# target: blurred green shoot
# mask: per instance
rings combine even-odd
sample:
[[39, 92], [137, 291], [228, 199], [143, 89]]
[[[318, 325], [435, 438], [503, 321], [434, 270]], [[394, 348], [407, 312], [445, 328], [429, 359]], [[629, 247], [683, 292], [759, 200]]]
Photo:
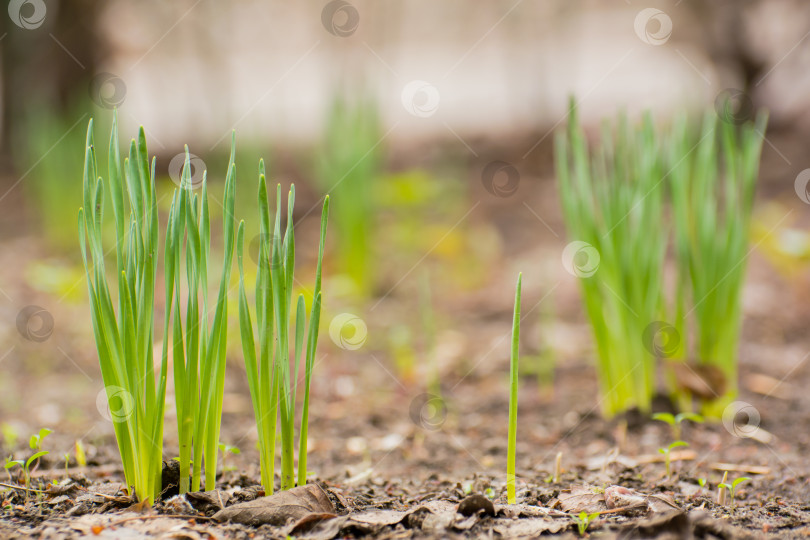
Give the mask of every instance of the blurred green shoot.
[[74, 452], [76, 460], [78, 466], [85, 467], [87, 464], [86, 454], [84, 446], [81, 440], [76, 440]]
[[510, 391], [508, 437], [507, 472], [507, 500], [509, 504], [516, 504], [516, 479], [515, 474], [516, 470], [516, 442], [519, 372], [518, 368], [519, 360], [519, 347], [522, 277], [522, 273], [520, 273], [517, 281], [513, 317], [510, 362]]
[[[73, 205], [64, 202], [79, 200], [82, 195], [81, 183], [69, 179], [79, 178], [82, 172], [84, 154], [80, 151], [85, 141], [82, 127], [88, 116], [84, 106], [72, 105], [67, 112], [63, 113], [44, 103], [39, 106], [28, 108], [19, 131], [15, 136], [15, 147], [19, 148], [12, 154], [16, 166], [24, 172], [26, 180], [23, 184], [28, 201], [32, 202], [37, 212], [42, 234], [51, 249], [62, 251], [75, 248], [75, 238], [78, 233]], [[109, 128], [110, 118], [95, 118], [96, 125]], [[106, 156], [99, 156], [99, 165], [106, 168]]]
[[226, 467], [225, 463], [228, 455], [229, 454], [237, 455], [241, 453], [241, 451], [238, 447], [226, 444], [227, 443], [220, 442], [218, 446], [219, 449], [222, 454], [222, 471], [236, 470], [233, 466]]
[[573, 518], [574, 522], [577, 526], [577, 529], [580, 536], [585, 536], [586, 533], [590, 525], [593, 521], [599, 517], [600, 513], [588, 513], [585, 511], [581, 511], [579, 515]]
[[371, 98], [362, 97], [353, 99], [344, 93], [336, 96], [329, 111], [317, 174], [323, 189], [337, 197], [333, 212], [336, 231], [339, 272], [349, 277], [358, 296], [367, 297], [373, 290], [374, 284], [372, 234], [375, 229], [375, 181], [379, 178], [383, 157], [382, 136], [377, 105]]
[[419, 311], [423, 336], [423, 353], [427, 359], [428, 377], [427, 389], [432, 395], [442, 399], [442, 393], [436, 346], [436, 324], [430, 282], [430, 276], [427, 270], [421, 274], [419, 293]]
[[652, 419], [664, 422], [670, 425], [673, 437], [676, 440], [680, 440], [682, 431], [682, 422], [689, 420], [696, 423], [703, 423], [703, 417], [695, 413], [688, 412], [684, 412], [674, 415], [670, 413], [661, 412], [652, 415]]
[[12, 425], [5, 422], [0, 425], [0, 434], [3, 438], [5, 448], [12, 449], [16, 446], [19, 436], [17, 429]]
[[601, 144], [593, 151], [589, 150], [584, 131], [578, 122], [574, 100], [570, 103], [568, 129], [556, 137], [556, 163], [564, 216], [571, 241], [564, 253], [564, 262], [569, 272], [579, 277], [583, 299], [594, 334], [598, 356], [597, 366], [604, 414], [609, 417], [633, 407], [649, 412], [654, 389], [655, 360], [646, 349], [641, 338], [648, 323], [660, 319], [663, 306], [662, 289], [664, 261], [667, 244], [666, 228], [663, 223], [663, 171], [659, 145], [650, 115], [646, 113], [639, 127], [631, 127], [623, 115], [613, 129], [606, 123], [601, 131]]
[[390, 349], [397, 371], [398, 376], [406, 386], [410, 386], [414, 382], [415, 374], [416, 355], [414, 350], [413, 341], [410, 329], [406, 324], [392, 324], [389, 329], [388, 338]]
[[[307, 331], [304, 295], [298, 295], [294, 319], [290, 316], [294, 280], [295, 246], [293, 219], [295, 188], [291, 186], [287, 202], [286, 232], [281, 235], [281, 186], [277, 185], [275, 224], [271, 232], [264, 163], [260, 161], [258, 195], [261, 228], [258, 266], [256, 280], [256, 316], [259, 352], [257, 356], [255, 334], [245, 290], [243, 261], [244, 223], [240, 223], [237, 235], [237, 260], [240, 274], [239, 293], [240, 326], [245, 364], [259, 437], [262, 486], [267, 494], [273, 493], [274, 485], [277, 420], [280, 420], [281, 446], [281, 490], [290, 489], [296, 485], [294, 465], [294, 435], [299, 367], [304, 362], [304, 391], [299, 432], [298, 485], [305, 485], [307, 476], [307, 445], [310, 385], [318, 338], [322, 298], [321, 286], [323, 257], [330, 197], [325, 197], [322, 211], [320, 236], [314, 292]], [[295, 372], [290, 369], [291, 352]], [[306, 332], [306, 351], [303, 345]]]
[[736, 126], [729, 122], [718, 123], [717, 116], [713, 111], [706, 114], [697, 144], [693, 140], [685, 117], [679, 118], [673, 129], [673, 139], [669, 149], [669, 158], [672, 164], [669, 181], [672, 196], [678, 277], [676, 301], [677, 329], [685, 337], [688, 316], [693, 315], [696, 329], [695, 352], [698, 363], [719, 368], [726, 378], [725, 394], [703, 404], [703, 413], [716, 419], [737, 394], [737, 353], [741, 315], [741, 294], [748, 252], [752, 208], [767, 115], [761, 112], [754, 122]]

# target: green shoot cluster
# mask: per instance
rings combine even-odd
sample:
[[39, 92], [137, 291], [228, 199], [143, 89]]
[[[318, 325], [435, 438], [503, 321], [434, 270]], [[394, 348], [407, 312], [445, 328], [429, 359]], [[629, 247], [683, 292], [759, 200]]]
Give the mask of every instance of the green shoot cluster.
[[[259, 262], [256, 279], [255, 332], [245, 290], [245, 277], [243, 263], [244, 224], [240, 223], [237, 235], [237, 259], [240, 273], [239, 296], [240, 325], [245, 363], [259, 437], [262, 486], [269, 495], [274, 489], [277, 423], [280, 419], [281, 449], [281, 489], [286, 490], [296, 486], [294, 458], [296, 403], [299, 369], [303, 361], [305, 378], [298, 443], [298, 485], [306, 485], [307, 463], [307, 444], [310, 386], [318, 337], [321, 306], [321, 274], [330, 197], [325, 198], [322, 211], [320, 238], [315, 284], [308, 328], [304, 295], [298, 295], [294, 314], [291, 318], [295, 257], [293, 218], [295, 191], [293, 185], [288, 195], [286, 228], [283, 238], [281, 232], [281, 185], [277, 186], [275, 222], [272, 231], [263, 161], [260, 165], [258, 196], [261, 229], [260, 233]], [[295, 371], [289, 366], [291, 352]], [[255, 346], [258, 333], [258, 354]]]
[[651, 117], [646, 114], [639, 129], [633, 129], [622, 116], [614, 130], [607, 124], [603, 125], [601, 146], [590, 153], [583, 128], [579, 125], [575, 108], [572, 103], [567, 132], [558, 134], [556, 142], [556, 161], [564, 216], [570, 237], [587, 244], [591, 254], [599, 258], [595, 274], [586, 267], [579, 275], [586, 311], [593, 330], [598, 356], [598, 369], [603, 411], [608, 416], [633, 407], [649, 412], [654, 389], [655, 360], [648, 352], [641, 337], [648, 323], [660, 319], [663, 306], [662, 289], [664, 261], [666, 249], [666, 230], [662, 218], [664, 200], [663, 167]]
[[[570, 263], [579, 277], [586, 310], [595, 338], [604, 414], [610, 416], [633, 407], [649, 412], [659, 355], [674, 363], [694, 358], [698, 364], [721, 372], [727, 383], [715, 391], [715, 397], [703, 403], [705, 415], [719, 418], [724, 406], [736, 396], [737, 360], [742, 288], [755, 186], [766, 118], [762, 113], [755, 122], [738, 126], [718, 121], [714, 112], [706, 115], [697, 144], [685, 118], [680, 118], [664, 136], [655, 130], [650, 115], [645, 114], [640, 126], [632, 129], [623, 115], [614, 128], [604, 125], [599, 146], [591, 152], [572, 101], [567, 130], [556, 137], [556, 160], [564, 216], [570, 236], [598, 259], [593, 268], [578, 269], [576, 260]], [[677, 273], [672, 331], [665, 348], [647, 344], [649, 329], [668, 319], [663, 291], [664, 258], [671, 240], [666, 210], [671, 209]], [[691, 397], [671, 379], [673, 396], [679, 399], [682, 408], [691, 407]], [[690, 320], [694, 320], [694, 344], [689, 346]]]

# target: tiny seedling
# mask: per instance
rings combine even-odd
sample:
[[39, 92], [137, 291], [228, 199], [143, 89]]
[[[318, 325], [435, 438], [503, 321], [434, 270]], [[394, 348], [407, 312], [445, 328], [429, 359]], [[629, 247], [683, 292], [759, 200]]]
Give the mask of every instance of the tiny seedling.
[[684, 421], [689, 420], [695, 423], [703, 423], [704, 420], [702, 416], [698, 414], [689, 412], [683, 412], [676, 415], [669, 413], [661, 412], [652, 415], [652, 419], [664, 422], [670, 425], [674, 440], [681, 440], [682, 427], [681, 425]]
[[[31, 436], [29, 440], [29, 447], [41, 456], [46, 454], [49, 452], [45, 452], [45, 454], [40, 453], [42, 449], [42, 443], [47, 436], [53, 432], [47, 428], [41, 428], [39, 432]], [[39, 461], [38, 458], [31, 472], [36, 471], [39, 465]]]
[[30, 466], [36, 462], [38, 464], [41, 457], [48, 454], [50, 452], [41, 450], [36, 452], [26, 460], [12, 460], [11, 457], [6, 458], [4, 468], [8, 470], [15, 466], [19, 466], [23, 469], [24, 483], [26, 489], [25, 494], [26, 502], [28, 497], [28, 491], [30, 487], [30, 480], [32, 471]]
[[219, 449], [222, 453], [222, 471], [236, 470], [234, 466], [230, 466], [226, 467], [226, 460], [228, 453], [232, 454], [237, 455], [241, 453], [241, 451], [238, 447], [226, 444], [227, 443], [219, 442]]
[[489, 487], [485, 489], [485, 496], [491, 500], [495, 499], [496, 494], [493, 488]]
[[41, 450], [43, 440], [53, 431], [47, 428], [41, 428], [38, 433], [31, 436], [29, 442], [29, 447], [33, 450]]
[[681, 441], [676, 441], [663, 448], [659, 448], [659, 453], [664, 454], [665, 460], [666, 474], [667, 478], [671, 478], [671, 451], [675, 448], [688, 446], [688, 443]]
[[514, 308], [512, 334], [510, 368], [510, 395], [508, 441], [507, 482], [507, 499], [509, 504], [515, 504], [516, 500], [515, 475], [515, 464], [518, 393], [518, 379], [520, 316], [520, 311], [522, 280], [522, 272], [518, 277], [516, 289]]
[[698, 478], [697, 481], [699, 486], [702, 488], [706, 487], [707, 483], [707, 480], [704, 478]]
[[573, 518], [574, 522], [577, 526], [578, 532], [580, 536], [585, 536], [586, 533], [590, 525], [595, 519], [599, 517], [599, 513], [590, 513], [590, 514], [585, 511], [581, 511], [579, 515]]
[[731, 501], [731, 506], [732, 512], [735, 508], [735, 495], [737, 486], [752, 479], [749, 477], [740, 477], [734, 480], [730, 483], [726, 483], [727, 475], [727, 471], [724, 475], [724, 482], [719, 484], [718, 486], [720, 490], [724, 489], [728, 491]]

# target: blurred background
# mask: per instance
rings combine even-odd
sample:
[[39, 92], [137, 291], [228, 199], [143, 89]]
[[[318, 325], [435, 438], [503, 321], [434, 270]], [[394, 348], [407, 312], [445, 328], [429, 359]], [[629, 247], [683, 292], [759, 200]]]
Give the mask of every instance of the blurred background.
[[[158, 190], [165, 211], [179, 178], [184, 143], [189, 145], [196, 179], [207, 169], [214, 212], [222, 190], [232, 129], [237, 139], [237, 217], [245, 220], [252, 259], [258, 251], [256, 200], [258, 159], [266, 159], [269, 183], [296, 184], [297, 277], [303, 290], [313, 283], [321, 197], [332, 194], [324, 283], [325, 305], [311, 411], [312, 463], [326, 470], [405, 466], [388, 456], [424, 457], [433, 467], [448, 465], [427, 458], [431, 443], [456, 449], [447, 462], [458, 467], [488, 466], [505, 441], [505, 422], [489, 423], [487, 415], [505, 413], [509, 329], [515, 277], [524, 272], [523, 372], [526, 380], [527, 445], [551, 445], [566, 430], [597, 409], [589, 329], [582, 314], [575, 278], [564, 271], [560, 256], [567, 241], [558, 204], [552, 155], [554, 132], [565, 124], [567, 98], [575, 96], [584, 123], [596, 129], [601, 118], [651, 109], [660, 123], [685, 110], [697, 115], [713, 108], [721, 96], [732, 97], [739, 116], [767, 107], [770, 120], [763, 157], [745, 299], [743, 387], [761, 395], [777, 381], [784, 408], [809, 402], [792, 382], [806, 374], [808, 300], [810, 142], [810, 4], [799, 0], [697, 1], [608, 1], [374, 2], [370, 0], [283, 2], [9, 0], [7, 13], [0, 14], [1, 95], [0, 144], [0, 421], [8, 449], [41, 426], [56, 429], [53, 439], [66, 448], [83, 438], [92, 461], [109, 462], [115, 455], [95, 349], [77, 239], [85, 134], [91, 116], [101, 156], [106, 151], [113, 108], [117, 108], [124, 142], [144, 126], [150, 153], [157, 156]], [[255, 462], [255, 433], [236, 326], [233, 317], [222, 437], [244, 449], [238, 459]], [[171, 418], [166, 427], [169, 448], [175, 436]], [[222, 246], [215, 235], [211, 256], [218, 257]]]

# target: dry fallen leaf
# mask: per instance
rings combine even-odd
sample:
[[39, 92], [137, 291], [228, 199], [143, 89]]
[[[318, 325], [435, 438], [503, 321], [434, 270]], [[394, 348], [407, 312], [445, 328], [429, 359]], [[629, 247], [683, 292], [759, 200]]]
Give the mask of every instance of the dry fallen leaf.
[[228, 507], [214, 514], [213, 519], [217, 521], [231, 521], [242, 524], [255, 526], [266, 524], [281, 526], [286, 525], [289, 520], [299, 520], [312, 513], [321, 514], [334, 514], [335, 510], [332, 503], [324, 491], [318, 486], [314, 484], [309, 484], [274, 494], [268, 497], [263, 497]]
[[603, 493], [596, 493], [590, 488], [582, 486], [577, 486], [572, 488], [570, 493], [560, 495], [556, 504], [565, 512], [578, 514], [583, 511], [589, 513], [599, 512], [606, 509], [605, 496]]

